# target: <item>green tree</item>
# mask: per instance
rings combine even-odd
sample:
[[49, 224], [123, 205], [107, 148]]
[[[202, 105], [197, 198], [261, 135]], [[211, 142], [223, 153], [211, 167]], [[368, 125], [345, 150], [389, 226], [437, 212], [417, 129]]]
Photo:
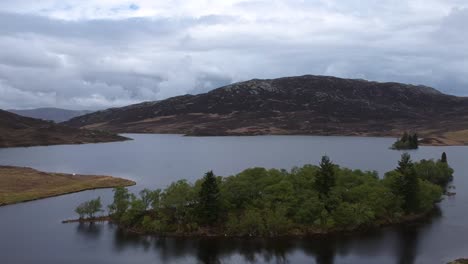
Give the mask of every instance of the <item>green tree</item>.
[[82, 203], [75, 208], [75, 212], [78, 214], [80, 219], [83, 219], [86, 214], [86, 202], [84, 203]]
[[413, 166], [413, 164], [411, 160], [411, 156], [407, 153], [403, 153], [401, 156], [401, 158], [398, 162], [398, 166], [396, 170], [401, 173], [403, 174]]
[[114, 199], [112, 204], [108, 206], [110, 214], [113, 218], [119, 220], [127, 210], [129, 208], [130, 204], [130, 200], [131, 196], [127, 188], [122, 187], [118, 187], [113, 190], [114, 194]]
[[419, 144], [418, 136], [416, 133], [412, 134], [407, 133], [409, 132], [404, 132], [404, 133], [401, 138], [398, 139], [392, 146], [393, 149], [417, 149]]
[[75, 210], [76, 213], [79, 214], [79, 218], [82, 219], [86, 215], [90, 218], [94, 218], [95, 214], [99, 212], [102, 212], [102, 206], [101, 201], [99, 196], [97, 199], [92, 199], [94, 200], [87, 201], [79, 205]]
[[153, 191], [152, 190], [152, 195], [153, 199], [152, 200], [151, 206], [153, 210], [158, 210], [160, 207], [161, 193], [162, 193], [161, 189], [157, 189]]
[[419, 201], [418, 197], [419, 193], [419, 183], [410, 155], [407, 153], [403, 153], [398, 164], [397, 170], [401, 175], [399, 191], [402, 196], [404, 201], [403, 208], [407, 214], [408, 213], [416, 212], [419, 208]]
[[216, 177], [212, 171], [210, 171], [205, 174], [202, 185], [200, 190], [199, 195], [198, 213], [202, 224], [211, 225], [217, 222], [220, 211], [220, 192], [217, 181]]
[[130, 201], [128, 209], [124, 212], [120, 219], [123, 224], [127, 226], [134, 226], [139, 224], [144, 216], [145, 209], [145, 205], [143, 201], [141, 199], [137, 199], [134, 195], [131, 194], [131, 201]]
[[409, 137], [409, 148], [413, 149], [417, 149], [418, 147], [419, 140], [418, 139], [418, 135], [415, 133]]
[[161, 195], [161, 200], [160, 205], [164, 208], [168, 215], [167, 219], [172, 219], [173, 224], [178, 231], [183, 231], [188, 229], [192, 229], [191, 225], [196, 223], [193, 208], [196, 203], [196, 193], [195, 193], [192, 185], [185, 180], [180, 180], [167, 187]]
[[158, 209], [159, 205], [160, 196], [161, 190], [159, 189], [153, 191], [148, 189], [144, 189], [139, 193], [142, 202], [144, 206], [145, 210], [148, 210], [150, 206], [154, 209]]
[[96, 215], [95, 214], [103, 211], [102, 209], [102, 205], [100, 197], [96, 198], [98, 199], [91, 200], [89, 201], [87, 213], [90, 218], [92, 218]]
[[315, 187], [317, 191], [320, 195], [323, 198], [328, 196], [332, 187], [335, 186], [336, 176], [335, 177], [334, 165], [330, 160], [328, 156], [323, 156], [320, 163], [319, 168], [319, 170], [316, 176], [315, 183]]
[[408, 142], [410, 137], [408, 133], [408, 132], [405, 131], [400, 140], [405, 143], [406, 142]]
[[443, 163], [447, 163], [447, 156], [445, 152], [443, 152], [441, 156], [441, 160], [439, 160]]

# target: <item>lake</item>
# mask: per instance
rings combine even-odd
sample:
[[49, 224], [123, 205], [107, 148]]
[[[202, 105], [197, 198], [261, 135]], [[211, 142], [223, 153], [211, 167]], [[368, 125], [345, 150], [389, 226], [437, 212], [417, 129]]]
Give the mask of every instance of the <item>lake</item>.
[[[424, 158], [438, 159], [444, 150], [447, 154], [449, 163], [455, 170], [456, 196], [445, 198], [431, 219], [415, 224], [386, 228], [361, 234], [330, 236], [318, 238], [235, 239], [229, 238], [165, 238], [138, 236], [124, 233], [108, 223], [94, 224], [61, 224], [62, 219], [77, 218], [73, 211], [77, 204], [100, 195], [105, 205], [111, 201], [112, 190], [101, 190], [89, 191], [14, 205], [0, 207], [0, 263], [10, 264], [33, 263], [110, 263], [312, 263], [445, 263], [456, 258], [468, 256], [468, 193], [468, 178], [465, 174], [468, 169], [468, 147], [422, 147], [418, 150], [409, 152], [415, 161]], [[395, 139], [389, 138], [291, 136], [223, 137], [185, 137], [178, 135], [151, 135], [127, 134], [133, 141], [97, 144], [0, 149], [0, 164], [33, 167], [42, 171], [110, 175], [132, 179], [138, 183], [131, 190], [136, 192], [144, 188], [163, 188], [175, 180], [186, 179], [193, 181], [203, 176], [206, 171], [212, 170], [218, 175], [229, 176], [250, 167], [283, 168], [287, 169], [309, 163], [317, 164], [322, 155], [328, 155], [336, 163], [342, 166], [357, 169], [378, 171], [380, 175], [395, 167], [402, 152], [388, 149]]]

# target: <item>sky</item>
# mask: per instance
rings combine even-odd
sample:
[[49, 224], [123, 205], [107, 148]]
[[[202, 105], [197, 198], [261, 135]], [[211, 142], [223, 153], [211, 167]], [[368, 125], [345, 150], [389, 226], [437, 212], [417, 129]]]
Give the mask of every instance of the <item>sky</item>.
[[427, 85], [449, 94], [468, 96], [468, 0], [205, 0], [1, 0], [0, 5], [0, 109], [22, 109], [40, 107], [53, 107], [94, 110], [127, 105], [144, 101], [160, 100], [177, 95], [202, 93], [227, 84], [257, 78], [272, 78], [310, 74]]

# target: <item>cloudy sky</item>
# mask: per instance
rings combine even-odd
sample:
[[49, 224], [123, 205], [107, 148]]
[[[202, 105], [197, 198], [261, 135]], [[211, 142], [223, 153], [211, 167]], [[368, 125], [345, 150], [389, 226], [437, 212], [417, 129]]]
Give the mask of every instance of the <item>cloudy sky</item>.
[[74, 109], [99, 109], [130, 104], [150, 100], [157, 100], [181, 94], [203, 92], [229, 83], [256, 78], [270, 78], [306, 74], [329, 75], [350, 78], [361, 78], [379, 81], [394, 81], [432, 86], [448, 93], [468, 96], [468, 1], [462, 0], [195, 0], [2, 0], [0, 4], [0, 108], [60, 107]]

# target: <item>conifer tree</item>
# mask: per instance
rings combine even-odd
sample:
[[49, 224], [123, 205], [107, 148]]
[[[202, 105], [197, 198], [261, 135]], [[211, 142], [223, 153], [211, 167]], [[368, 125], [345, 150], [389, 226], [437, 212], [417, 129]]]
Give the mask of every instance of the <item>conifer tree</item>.
[[417, 147], [418, 149], [418, 137], [416, 133], [414, 133], [411, 137], [410, 135], [410, 140], [409, 144], [410, 148], [416, 149]]
[[406, 213], [410, 213], [415, 212], [419, 209], [419, 202], [418, 198], [419, 190], [419, 180], [415, 172], [409, 153], [405, 153], [401, 155], [401, 159], [398, 163], [397, 171], [401, 173], [402, 179], [400, 188], [399, 192], [402, 196], [404, 200], [403, 208]]
[[407, 153], [406, 152], [401, 155], [401, 159], [398, 162], [398, 164], [397, 171], [403, 174], [413, 165], [411, 160], [411, 156]]
[[218, 219], [220, 208], [220, 193], [219, 188], [216, 177], [212, 171], [210, 171], [205, 174], [199, 195], [199, 212], [200, 222], [203, 224], [210, 225], [216, 223]]
[[447, 163], [447, 156], [445, 152], [443, 152], [441, 156], [441, 162], [446, 163]]
[[409, 136], [408, 132], [405, 131], [401, 139], [402, 142], [405, 143], [409, 141]]
[[316, 177], [315, 184], [315, 188], [322, 198], [324, 197], [328, 197], [330, 191], [333, 186], [335, 186], [336, 176], [335, 177], [334, 165], [330, 160], [328, 156], [323, 156], [322, 158], [319, 166], [320, 168]]

